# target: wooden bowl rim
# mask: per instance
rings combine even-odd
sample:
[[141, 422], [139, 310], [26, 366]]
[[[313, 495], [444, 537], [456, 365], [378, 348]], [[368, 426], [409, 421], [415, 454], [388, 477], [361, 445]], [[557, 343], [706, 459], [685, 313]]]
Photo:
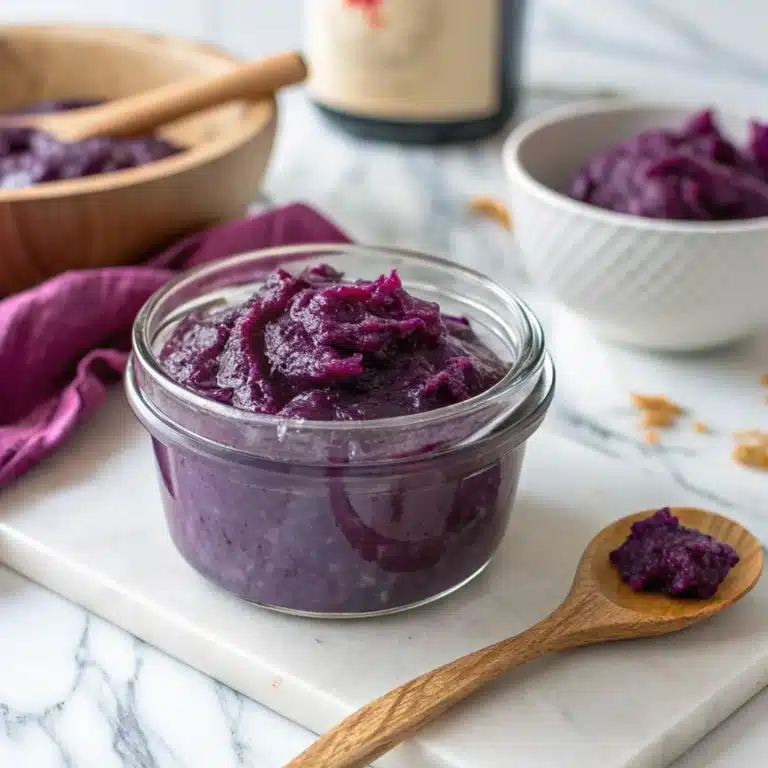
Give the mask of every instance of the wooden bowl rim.
[[[272, 98], [249, 102], [239, 129], [210, 141], [187, 149], [178, 154], [146, 165], [101, 175], [69, 180], [47, 182], [18, 189], [0, 190], [0, 203], [45, 200], [95, 194], [150, 182], [183, 173], [221, 158], [249, 143], [267, 130], [277, 117], [277, 102]], [[128, 27], [106, 27], [98, 25], [61, 23], [45, 24], [0, 24], [0, 36], [23, 36], [47, 38], [52, 40], [84, 38], [90, 40], [107, 40], [120, 44], [139, 44], [145, 46], [155, 46], [159, 43], [170, 43], [179, 51], [218, 60], [234, 68], [244, 59], [211, 44], [194, 41], [178, 36], [149, 32]]]

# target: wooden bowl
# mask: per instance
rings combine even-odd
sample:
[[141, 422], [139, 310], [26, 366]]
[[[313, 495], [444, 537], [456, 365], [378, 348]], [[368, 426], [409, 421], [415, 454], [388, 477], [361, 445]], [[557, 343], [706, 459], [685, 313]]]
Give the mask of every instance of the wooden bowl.
[[[177, 122], [162, 132], [163, 136], [185, 147], [187, 151], [146, 166], [72, 181], [48, 182], [17, 190], [0, 190], [0, 297], [21, 290], [66, 270], [132, 264], [184, 234], [244, 214], [258, 190], [273, 146], [277, 115], [274, 99], [223, 106]], [[0, 110], [19, 108], [38, 101], [66, 98], [115, 98], [190, 76], [217, 74], [237, 66], [237, 58], [209, 46], [163, 36], [129, 30], [60, 24], [52, 25], [0, 25]]]

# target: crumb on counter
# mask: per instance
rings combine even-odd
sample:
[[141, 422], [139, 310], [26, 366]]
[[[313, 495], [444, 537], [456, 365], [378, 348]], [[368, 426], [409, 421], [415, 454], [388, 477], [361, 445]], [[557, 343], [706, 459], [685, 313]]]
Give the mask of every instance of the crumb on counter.
[[745, 444], [740, 444], [735, 447], [733, 454], [734, 461], [743, 466], [768, 471], [768, 449]]
[[646, 411], [654, 411], [658, 410], [669, 411], [678, 415], [683, 413], [683, 408], [667, 397], [662, 395], [645, 395], [637, 393], [631, 393], [631, 403], [641, 410]]
[[[648, 442], [648, 430], [663, 428], [670, 428], [676, 425], [679, 416], [684, 413], [683, 408], [667, 397], [662, 395], [645, 395], [637, 393], [631, 393], [631, 402], [641, 413], [641, 423], [646, 432], [646, 442]], [[656, 444], [657, 441], [649, 444]]]
[[[649, 446], [660, 445], [660, 435], [658, 430], [675, 427], [680, 416], [686, 414], [686, 410], [667, 396], [630, 393], [631, 403], [640, 413], [644, 443]], [[732, 454], [733, 461], [741, 466], [768, 471], [768, 431], [757, 429], [738, 431], [733, 434], [735, 445]], [[692, 421], [693, 432], [700, 434], [710, 434], [712, 430], [706, 422], [700, 420]], [[762, 374], [761, 380], [764, 386], [768, 386], [768, 374]], [[768, 394], [765, 399], [768, 403]]]
[[506, 229], [511, 231], [513, 227], [511, 214], [502, 201], [491, 196], [482, 195], [472, 197], [469, 203], [469, 207], [472, 212], [492, 219]]
[[673, 426], [676, 424], [678, 416], [677, 412], [663, 409], [657, 409], [655, 410], [646, 410], [642, 412], [642, 425], [646, 428], [665, 428]]
[[755, 429], [738, 432], [734, 434], [736, 445], [733, 452], [733, 460], [743, 466], [761, 470], [768, 471], [768, 432]]
[[651, 446], [658, 445], [660, 441], [660, 437], [658, 431], [651, 429], [646, 429], [644, 435], [644, 439], [646, 444]]

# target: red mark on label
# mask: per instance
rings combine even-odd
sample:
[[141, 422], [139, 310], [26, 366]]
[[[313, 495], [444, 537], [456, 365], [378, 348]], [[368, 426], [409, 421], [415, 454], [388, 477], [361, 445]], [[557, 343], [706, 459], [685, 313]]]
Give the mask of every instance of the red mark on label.
[[348, 7], [361, 10], [365, 16], [369, 25], [374, 28], [385, 26], [381, 11], [383, 0], [343, 0]]

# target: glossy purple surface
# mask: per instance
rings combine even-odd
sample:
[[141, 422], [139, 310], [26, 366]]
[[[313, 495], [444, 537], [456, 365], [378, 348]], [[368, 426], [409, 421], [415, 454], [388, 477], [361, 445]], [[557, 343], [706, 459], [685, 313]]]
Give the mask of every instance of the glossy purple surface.
[[609, 148], [593, 157], [572, 181], [568, 193], [575, 199], [612, 211], [659, 219], [702, 221], [736, 220], [768, 216], [768, 125], [752, 121], [750, 128], [750, 139], [746, 148], [740, 149], [724, 136], [718, 126], [712, 109], [695, 114], [680, 130], [655, 129], [646, 131], [626, 142]]
[[[51, 135], [32, 128], [20, 126], [0, 127], [0, 189], [18, 189], [45, 182], [86, 177], [144, 165], [178, 153], [181, 149], [158, 137], [150, 136], [123, 139], [97, 138], [71, 143], [62, 142]], [[72, 99], [53, 102], [45, 102], [32, 105], [13, 114], [36, 114], [74, 109], [99, 104], [97, 100]]]
[[281, 268], [271, 274], [255, 295], [244, 305], [207, 314], [192, 313], [180, 322], [159, 355], [165, 371], [178, 383], [202, 395], [250, 412], [324, 421], [357, 421], [420, 413], [464, 401], [490, 388], [504, 377], [508, 367], [480, 341], [465, 319], [442, 316], [437, 305], [407, 294], [396, 271], [372, 281], [344, 282], [341, 274], [323, 264], [294, 276]]
[[729, 546], [702, 532], [683, 526], [667, 507], [650, 516], [633, 524], [630, 535], [624, 543], [610, 554], [611, 561], [619, 570], [622, 579], [635, 591], [661, 592], [676, 597], [690, 597], [706, 599], [713, 596], [728, 573], [739, 561], [737, 553]]

